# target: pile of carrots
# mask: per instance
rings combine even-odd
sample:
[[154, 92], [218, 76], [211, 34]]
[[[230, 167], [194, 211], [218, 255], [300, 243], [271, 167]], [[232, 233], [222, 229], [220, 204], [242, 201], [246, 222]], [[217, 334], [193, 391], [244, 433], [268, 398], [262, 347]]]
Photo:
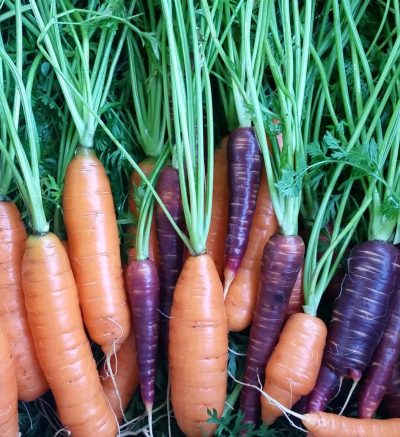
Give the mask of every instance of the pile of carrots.
[[6, 0], [0, 4], [0, 356], [0, 436], [57, 435], [87, 436], [170, 435], [204, 436], [219, 435], [303, 435], [305, 430], [315, 437], [400, 436], [400, 8], [397, 0], [378, 1], [338, 0], [195, 1], [163, 0], [140, 1]]

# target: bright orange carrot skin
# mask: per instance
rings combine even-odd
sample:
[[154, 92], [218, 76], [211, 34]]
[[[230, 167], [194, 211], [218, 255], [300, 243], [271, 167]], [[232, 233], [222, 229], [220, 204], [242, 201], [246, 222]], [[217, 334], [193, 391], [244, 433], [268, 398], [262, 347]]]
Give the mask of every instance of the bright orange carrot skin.
[[292, 315], [296, 313], [301, 312], [304, 304], [303, 280], [303, 268], [301, 268], [292, 291], [290, 298], [288, 307], [286, 313], [286, 317], [287, 319]]
[[63, 197], [64, 218], [68, 237], [71, 263], [79, 293], [79, 299], [85, 325], [92, 339], [101, 346], [106, 355], [116, 351], [129, 335], [130, 325], [130, 315], [123, 283], [118, 230], [110, 184], [104, 168], [93, 150], [81, 147], [69, 165], [66, 173]]
[[39, 365], [36, 354], [26, 312], [21, 282], [21, 272], [22, 260], [27, 237], [26, 231], [18, 210], [13, 202], [0, 201], [0, 316], [5, 334], [8, 340], [13, 358], [18, 389], [18, 398], [23, 401], [32, 401], [36, 399], [48, 390], [48, 384]]
[[271, 236], [276, 233], [278, 229], [278, 225], [271, 201], [265, 172], [263, 172], [258, 193], [256, 207], [250, 232], [248, 245], [243, 259], [235, 278], [229, 287], [225, 302], [225, 308], [227, 316], [229, 330], [237, 332], [243, 330], [251, 324], [258, 291], [261, 272], [261, 259], [265, 245]]
[[73, 436], [84, 437], [91, 435], [108, 437], [116, 435], [117, 424], [103, 391], [88, 340], [85, 334], [79, 304], [77, 289], [67, 254], [59, 239], [53, 233], [37, 236], [33, 235], [28, 238], [22, 264], [22, 281], [29, 321], [39, 362], [55, 398], [58, 412], [62, 423], [71, 431]]
[[204, 254], [199, 256], [190, 256], [185, 262], [174, 292], [170, 323], [169, 361], [171, 382], [171, 397], [174, 414], [181, 430], [190, 437], [201, 437], [213, 435], [217, 425], [207, 423], [208, 418], [207, 409], [216, 409], [219, 415], [223, 412], [227, 385], [227, 366], [228, 332], [223, 300], [223, 292], [221, 282], [213, 261], [209, 255]]
[[0, 435], [3, 437], [16, 437], [19, 435], [18, 430], [18, 400], [17, 383], [14, 364], [9, 346], [9, 342], [3, 328], [2, 322], [0, 325]]
[[400, 418], [392, 419], [362, 419], [345, 417], [330, 413], [321, 412], [305, 414], [302, 418], [302, 422], [311, 433], [313, 437], [396, 437], [400, 437]]
[[213, 259], [221, 280], [222, 280], [224, 275], [225, 255], [225, 247], [227, 234], [229, 207], [229, 192], [228, 175], [227, 152], [227, 147], [228, 135], [221, 140], [220, 147], [216, 148], [214, 152], [214, 173], [216, 176], [213, 183], [213, 202], [210, 227], [206, 245], [207, 252]]
[[[282, 331], [278, 342], [267, 364], [264, 391], [269, 394], [286, 407], [290, 409], [300, 397], [309, 394], [314, 387], [320, 369], [327, 332], [326, 326], [319, 318], [303, 313], [296, 313], [289, 318]], [[265, 423], [272, 424], [279, 416], [283, 414], [281, 410], [271, 404], [263, 395], [261, 399], [262, 409], [262, 418]]]
[[114, 375], [114, 382], [107, 372], [106, 364], [103, 365], [100, 372], [101, 384], [105, 394], [119, 422], [123, 420], [123, 411], [125, 410], [139, 385], [138, 366], [136, 356], [135, 338], [133, 328], [130, 335], [121, 346], [116, 355], [111, 358], [111, 370]]

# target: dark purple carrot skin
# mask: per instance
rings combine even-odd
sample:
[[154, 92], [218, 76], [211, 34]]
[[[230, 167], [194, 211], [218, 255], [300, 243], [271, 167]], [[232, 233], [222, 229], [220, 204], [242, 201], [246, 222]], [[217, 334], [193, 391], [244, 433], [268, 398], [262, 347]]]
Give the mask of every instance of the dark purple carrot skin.
[[400, 289], [398, 289], [395, 301], [387, 324], [382, 338], [376, 349], [371, 362], [366, 371], [365, 378], [363, 378], [361, 388], [359, 393], [358, 410], [358, 414], [360, 418], [371, 418], [375, 413], [383, 397], [390, 382], [395, 367], [400, 355]]
[[[347, 272], [344, 277], [339, 297], [336, 301], [328, 331], [327, 343], [324, 352], [323, 365], [330, 367], [340, 379], [348, 378], [358, 381], [370, 362], [373, 354], [383, 334], [391, 306], [396, 293], [396, 283], [399, 269], [400, 253], [398, 249], [392, 245], [384, 242], [374, 241], [368, 241], [355, 246], [352, 250], [348, 261]], [[317, 381], [314, 391], [319, 391], [321, 399], [329, 398], [328, 392], [329, 388], [327, 384], [320, 386]], [[327, 403], [320, 402], [320, 411], [325, 411]]]
[[311, 413], [320, 411], [325, 408], [328, 403], [335, 395], [338, 391], [340, 386], [340, 379], [328, 366], [322, 365], [320, 369], [317, 381], [314, 389], [308, 396], [306, 413]]
[[156, 375], [156, 366], [158, 346], [159, 326], [159, 280], [157, 267], [152, 260], [135, 260], [130, 263], [127, 270], [127, 274], [128, 292], [134, 327], [141, 393], [142, 399], [146, 407], [152, 407], [154, 400], [154, 387]]
[[[303, 264], [304, 254], [304, 242], [300, 236], [284, 236], [277, 234], [272, 236], [265, 246], [262, 257], [260, 287], [259, 294], [254, 314], [253, 324], [250, 331], [250, 337], [244, 376], [244, 382], [250, 384], [259, 386], [260, 381], [264, 381], [265, 366], [278, 340], [280, 332], [284, 323], [290, 296], [300, 270]], [[240, 408], [244, 414], [244, 422], [257, 424], [259, 419], [260, 401], [259, 391], [243, 385], [240, 401]]]
[[[176, 232], [168, 219], [159, 204], [157, 202], [155, 211], [157, 227], [157, 236], [159, 244], [159, 266], [160, 288], [160, 330], [161, 338], [165, 348], [168, 344], [168, 333], [169, 319], [175, 286], [183, 265], [184, 257], [184, 244]], [[184, 226], [183, 208], [181, 200], [178, 171], [171, 167], [165, 167], [160, 173], [157, 186], [157, 192], [166, 207], [178, 226], [183, 230]]]
[[392, 374], [384, 397], [381, 403], [382, 409], [389, 418], [395, 418], [400, 417], [400, 360], [395, 367]]
[[256, 204], [258, 190], [260, 183], [262, 167], [262, 159], [259, 147], [253, 128], [250, 127], [236, 128], [229, 136], [227, 147], [228, 159], [228, 170], [230, 191], [228, 229], [225, 258], [225, 279], [229, 281], [233, 278], [241, 263], [247, 246], [248, 239]]

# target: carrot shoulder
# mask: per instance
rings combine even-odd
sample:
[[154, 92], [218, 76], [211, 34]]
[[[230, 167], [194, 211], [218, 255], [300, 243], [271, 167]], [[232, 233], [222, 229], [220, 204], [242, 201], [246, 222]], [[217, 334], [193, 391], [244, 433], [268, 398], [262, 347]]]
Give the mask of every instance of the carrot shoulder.
[[32, 401], [36, 399], [48, 390], [48, 384], [39, 365], [34, 346], [25, 306], [21, 280], [21, 265], [27, 237], [25, 228], [16, 205], [12, 202], [0, 200], [0, 317], [5, 334], [9, 342], [14, 364], [18, 389], [18, 398], [23, 401]]
[[106, 355], [116, 351], [129, 335], [130, 325], [130, 315], [123, 283], [118, 230], [110, 184], [104, 168], [96, 156], [93, 150], [81, 147], [69, 165], [66, 173], [63, 200], [64, 216], [68, 237], [71, 264], [75, 277], [85, 325], [92, 339], [101, 346]]
[[216, 409], [220, 417], [224, 407], [227, 383], [227, 366], [228, 332], [223, 300], [223, 292], [221, 282], [213, 261], [209, 255], [205, 254], [197, 256], [190, 256], [185, 262], [174, 293], [170, 324], [169, 363], [171, 382], [171, 397], [174, 413], [181, 431], [192, 437], [213, 435], [217, 425], [207, 423], [208, 418], [207, 409]]
[[91, 435], [108, 437], [117, 434], [117, 423], [102, 389], [95, 362], [84, 329], [79, 305], [77, 288], [67, 255], [59, 239], [52, 233], [32, 235], [28, 238], [22, 264], [22, 282], [28, 316], [38, 359], [54, 396], [61, 421], [66, 428], [71, 431], [73, 436], [84, 437]]

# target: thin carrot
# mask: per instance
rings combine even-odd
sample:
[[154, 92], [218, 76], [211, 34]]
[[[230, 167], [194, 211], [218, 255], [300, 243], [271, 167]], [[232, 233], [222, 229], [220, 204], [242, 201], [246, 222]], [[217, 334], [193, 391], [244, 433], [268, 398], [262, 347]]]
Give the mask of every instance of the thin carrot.
[[[133, 396], [139, 385], [138, 362], [137, 364], [135, 341], [134, 330], [131, 329], [130, 335], [122, 345], [116, 354], [111, 357], [111, 367], [106, 363], [101, 367], [100, 374], [101, 384], [105, 394], [119, 422], [123, 420], [123, 413]], [[112, 375], [109, 374], [111, 370]]]
[[17, 384], [15, 372], [15, 368], [9, 346], [9, 342], [1, 323], [0, 325], [0, 394], [0, 435], [3, 437], [16, 437], [19, 435], [18, 428], [18, 399]]
[[8, 339], [13, 359], [17, 381], [18, 391], [18, 398], [23, 401], [33, 401], [47, 391], [48, 386], [38, 362], [27, 317], [21, 281], [21, 265], [27, 237], [25, 228], [16, 205], [9, 201], [0, 201], [0, 293], [1, 297], [0, 312], [0, 317], [5, 334]]
[[302, 312], [302, 308], [304, 304], [303, 281], [303, 268], [301, 268], [292, 291], [289, 301], [288, 307], [286, 313], [286, 317], [287, 319], [292, 315], [299, 312]]
[[[292, 407], [299, 398], [310, 393], [315, 384], [321, 364], [327, 331], [325, 324], [319, 318], [303, 313], [298, 313], [291, 316], [286, 323], [281, 333], [279, 341], [272, 354], [265, 369], [266, 376], [265, 380], [264, 391], [269, 394], [286, 407]], [[263, 421], [268, 424], [273, 423], [283, 412], [262, 397], [261, 398]]]
[[227, 383], [226, 372], [228, 344], [226, 319], [222, 295], [222, 285], [213, 261], [209, 255], [204, 254], [197, 256], [190, 256], [185, 263], [174, 292], [170, 323], [169, 359], [171, 382], [171, 398], [174, 412], [181, 430], [186, 434], [192, 436], [212, 435], [216, 428], [215, 424], [207, 423], [208, 416], [207, 409], [216, 409], [218, 416], [223, 412]]
[[130, 325], [130, 315], [123, 284], [118, 231], [112, 195], [109, 181], [104, 168], [92, 149], [80, 147], [67, 169], [63, 197], [64, 219], [66, 226], [70, 251], [70, 258], [78, 289], [84, 322], [92, 339], [101, 346], [106, 355], [116, 351], [129, 335]]
[[229, 331], [241, 331], [251, 324], [258, 291], [261, 272], [261, 259], [265, 245], [271, 236], [276, 233], [278, 226], [270, 198], [265, 172], [263, 171], [259, 188], [256, 207], [250, 232], [248, 245], [243, 259], [235, 278], [229, 287], [225, 302], [225, 308], [227, 316]]
[[117, 423], [102, 389], [93, 357], [83, 326], [75, 281], [67, 255], [59, 239], [52, 232], [39, 235], [32, 235], [28, 238], [22, 264], [22, 283], [25, 295], [25, 301], [38, 359], [55, 398], [59, 416], [64, 426], [75, 436], [85, 436], [92, 435], [110, 437], [117, 433]]
[[302, 416], [302, 421], [308, 430], [312, 433], [313, 437], [373, 437], [383, 436], [400, 437], [400, 418], [383, 420], [381, 419], [363, 419], [351, 418], [329, 413], [319, 412], [306, 414]]
[[229, 205], [228, 203], [229, 195], [228, 175], [227, 152], [227, 145], [228, 137], [226, 136], [221, 140], [220, 147], [215, 148], [214, 155], [214, 172], [217, 176], [213, 182], [213, 204], [210, 228], [207, 240], [207, 252], [213, 259], [221, 279], [222, 280], [224, 276], [225, 254], [225, 248], [227, 233]]

